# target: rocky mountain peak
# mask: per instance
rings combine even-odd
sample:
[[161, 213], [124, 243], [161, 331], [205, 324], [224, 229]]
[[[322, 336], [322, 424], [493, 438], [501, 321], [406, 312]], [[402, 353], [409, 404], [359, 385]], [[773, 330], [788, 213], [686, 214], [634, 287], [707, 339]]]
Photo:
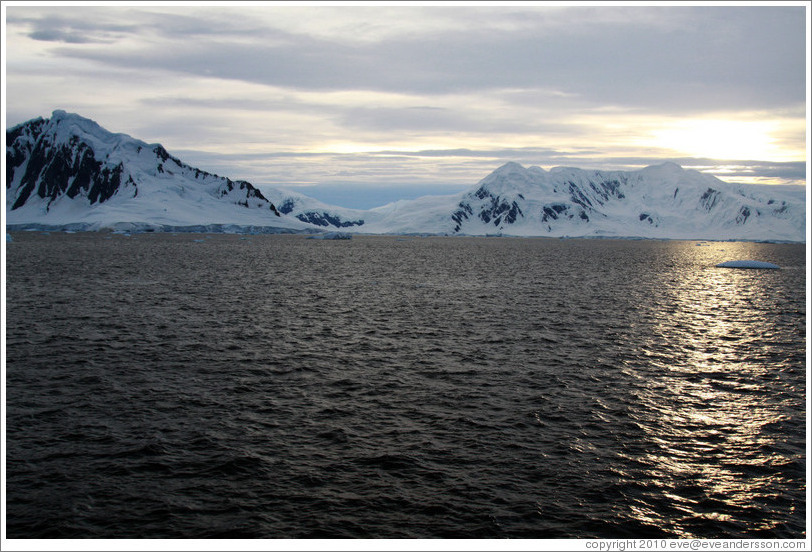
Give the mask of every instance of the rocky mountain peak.
[[[36, 212], [49, 213], [54, 206], [68, 201], [91, 206], [107, 202], [113, 199], [134, 199], [146, 192], [158, 201], [165, 202], [177, 198], [204, 200], [211, 199], [241, 206], [267, 209], [273, 215], [280, 216], [274, 205], [248, 182], [230, 180], [187, 165], [171, 155], [159, 144], [148, 144], [124, 134], [109, 132], [90, 119], [61, 110], [55, 110], [50, 119], [37, 118], [7, 130], [6, 174], [7, 178], [7, 210], [14, 211], [25, 207]], [[175, 206], [169, 205], [163, 211], [175, 210]]]

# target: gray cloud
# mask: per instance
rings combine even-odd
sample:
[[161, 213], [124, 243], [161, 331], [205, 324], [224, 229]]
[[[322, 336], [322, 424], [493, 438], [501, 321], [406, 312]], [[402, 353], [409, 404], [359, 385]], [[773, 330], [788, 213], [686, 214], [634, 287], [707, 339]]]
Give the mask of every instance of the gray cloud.
[[337, 119], [340, 124], [348, 129], [371, 130], [381, 132], [415, 132], [447, 134], [451, 131], [456, 132], [499, 133], [509, 129], [511, 133], [531, 132], [548, 134], [572, 131], [576, 125], [550, 121], [536, 121], [519, 115], [482, 117], [482, 114], [461, 104], [458, 109], [417, 107], [394, 108], [390, 107], [357, 107], [341, 110]]
[[139, 32], [139, 25], [133, 24], [110, 23], [98, 20], [91, 11], [87, 11], [77, 7], [75, 11], [67, 12], [63, 15], [47, 12], [42, 17], [18, 15], [26, 12], [11, 8], [7, 12], [7, 23], [28, 27], [27, 35], [34, 40], [50, 42], [62, 42], [70, 44], [85, 44], [112, 43], [129, 34], [135, 34]]
[[[492, 30], [488, 34], [464, 29], [413, 38], [400, 36], [372, 43], [349, 43], [289, 33], [276, 28], [262, 28], [245, 19], [246, 31], [235, 37], [236, 21], [228, 21], [227, 30], [213, 31], [209, 20], [195, 15], [175, 16], [172, 21], [150, 29], [165, 41], [136, 50], [61, 48], [59, 54], [122, 66], [160, 68], [170, 71], [312, 90], [359, 89], [434, 94], [506, 89], [558, 89], [591, 103], [624, 105], [654, 110], [747, 109], [802, 103], [805, 97], [804, 8], [646, 8], [637, 9], [653, 18], [691, 20], [693, 24], [669, 27], [641, 24], [635, 19], [596, 24], [580, 18], [594, 12], [571, 8], [572, 29], [528, 26], [519, 30]], [[37, 23], [39, 33], [58, 32], [65, 20], [43, 19]], [[146, 18], [155, 22], [155, 13]], [[201, 40], [188, 42], [190, 36]]]
[[[499, 133], [509, 129], [510, 133], [525, 132], [552, 134], [573, 132], [579, 125], [570, 123], [542, 119], [538, 120], [513, 112], [505, 114], [483, 116], [476, 104], [470, 105], [461, 104], [455, 107], [441, 107], [425, 105], [409, 105], [397, 107], [375, 105], [361, 106], [348, 106], [331, 103], [319, 103], [292, 97], [270, 97], [265, 99], [234, 97], [228, 100], [241, 109], [261, 112], [296, 113], [311, 116], [316, 115], [351, 131], [373, 132], [386, 139], [394, 133], [446, 134], [450, 131], [459, 132]], [[142, 99], [138, 102], [146, 108], [203, 109], [220, 108], [223, 104], [223, 98], [193, 98], [178, 96], [156, 96]], [[165, 121], [164, 125], [171, 125], [172, 121]]]
[[28, 36], [34, 40], [73, 43], [74, 44], [82, 43], [103, 42], [100, 40], [95, 40], [90, 38], [83, 34], [55, 29], [47, 29], [49, 30], [32, 31]]

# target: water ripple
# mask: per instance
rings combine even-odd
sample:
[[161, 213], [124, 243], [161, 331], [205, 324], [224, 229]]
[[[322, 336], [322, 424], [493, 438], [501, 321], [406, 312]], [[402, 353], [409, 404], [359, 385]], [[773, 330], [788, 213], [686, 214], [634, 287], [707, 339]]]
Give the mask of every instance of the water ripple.
[[[19, 234], [7, 251], [7, 525], [9, 538], [362, 538], [803, 537], [805, 529], [805, 278], [803, 246], [725, 243], [699, 248], [684, 242], [578, 240], [362, 237], [344, 242], [315, 241], [296, 236], [212, 236], [197, 244], [189, 236], [143, 235], [137, 239], [81, 234]], [[714, 266], [732, 256], [761, 259], [797, 269], [731, 272]]]

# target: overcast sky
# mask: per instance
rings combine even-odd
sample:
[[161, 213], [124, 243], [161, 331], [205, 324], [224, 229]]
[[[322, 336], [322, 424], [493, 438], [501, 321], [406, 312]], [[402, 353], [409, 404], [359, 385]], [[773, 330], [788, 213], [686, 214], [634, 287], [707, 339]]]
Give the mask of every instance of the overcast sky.
[[807, 3], [755, 6], [597, 6], [532, 4], [479, 6], [293, 4], [285, 7], [259, 3], [216, 6], [153, 4], [70, 6], [5, 2], [5, 127], [62, 109], [93, 119], [109, 130], [164, 145], [171, 153], [193, 166], [263, 186], [291, 187], [333, 203], [366, 207], [403, 197], [454, 192], [471, 186], [507, 160], [548, 168], [559, 165], [628, 170], [669, 160], [737, 182], [806, 183]]

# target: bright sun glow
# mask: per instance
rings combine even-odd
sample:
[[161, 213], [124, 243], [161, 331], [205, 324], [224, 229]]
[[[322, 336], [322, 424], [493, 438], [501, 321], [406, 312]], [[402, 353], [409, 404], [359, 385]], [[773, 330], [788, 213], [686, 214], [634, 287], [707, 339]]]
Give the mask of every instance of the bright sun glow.
[[784, 153], [778, 148], [772, 135], [776, 128], [775, 123], [758, 121], [704, 120], [687, 120], [672, 124], [664, 128], [652, 131], [653, 141], [650, 145], [670, 149], [685, 155], [721, 159], [772, 159], [784, 157]]

